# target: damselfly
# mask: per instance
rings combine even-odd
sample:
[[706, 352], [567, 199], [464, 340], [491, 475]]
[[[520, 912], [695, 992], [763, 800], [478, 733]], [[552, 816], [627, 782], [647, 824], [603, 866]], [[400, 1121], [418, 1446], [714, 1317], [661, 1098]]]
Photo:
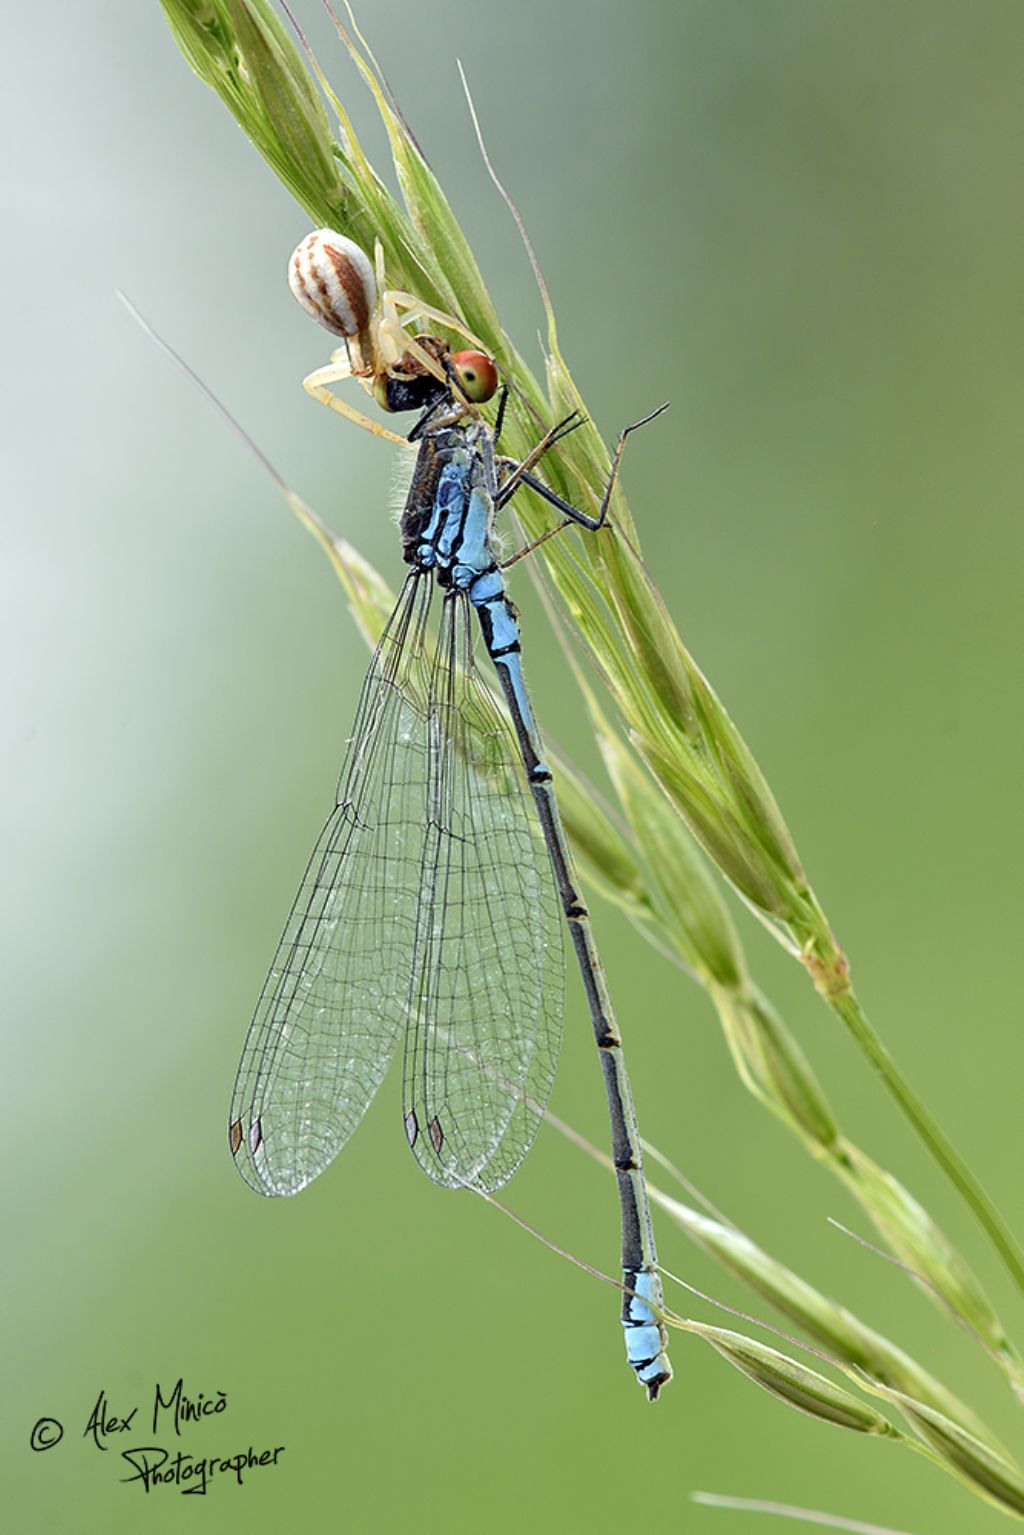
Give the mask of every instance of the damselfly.
[[[420, 412], [407, 440], [418, 452], [400, 528], [409, 572], [365, 680], [333, 810], [316, 844], [253, 1018], [240, 1062], [230, 1117], [230, 1147], [244, 1179], [262, 1194], [294, 1194], [323, 1171], [358, 1125], [399, 1047], [404, 1044], [404, 1124], [409, 1143], [423, 1171], [441, 1185], [493, 1191], [510, 1177], [529, 1149], [552, 1087], [562, 1027], [564, 955], [559, 906], [564, 914], [580, 969], [606, 1082], [622, 1218], [623, 1320], [629, 1361], [653, 1400], [671, 1375], [660, 1313], [662, 1298], [635, 1117], [617, 1028], [522, 674], [518, 617], [506, 595], [493, 520], [525, 483], [570, 521], [594, 532], [603, 525], [626, 434], [621, 435], [598, 514], [579, 512], [531, 472], [543, 453], [575, 425], [573, 417], [551, 430], [522, 463], [496, 452], [506, 395], [491, 428], [476, 408], [498, 390], [495, 363], [480, 349], [453, 353], [435, 337], [408, 334], [398, 317], [451, 321], [404, 295], [376, 295], [373, 270], [365, 254], [342, 235], [319, 230], [298, 248], [289, 274], [303, 306], [345, 340], [330, 364], [305, 380], [308, 391], [371, 429], [393, 438], [326, 388], [349, 373], [361, 378], [387, 410]], [[473, 613], [500, 683], [503, 710], [485, 685], [474, 662]], [[428, 619], [440, 595], [436, 633]]]

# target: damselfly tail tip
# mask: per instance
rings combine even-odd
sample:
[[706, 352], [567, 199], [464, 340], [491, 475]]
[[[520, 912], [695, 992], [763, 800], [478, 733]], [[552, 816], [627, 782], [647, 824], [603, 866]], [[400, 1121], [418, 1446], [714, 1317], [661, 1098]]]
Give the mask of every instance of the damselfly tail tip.
[[673, 1379], [673, 1372], [666, 1362], [665, 1368], [655, 1377], [645, 1382], [648, 1400], [653, 1403], [658, 1399], [662, 1388]]

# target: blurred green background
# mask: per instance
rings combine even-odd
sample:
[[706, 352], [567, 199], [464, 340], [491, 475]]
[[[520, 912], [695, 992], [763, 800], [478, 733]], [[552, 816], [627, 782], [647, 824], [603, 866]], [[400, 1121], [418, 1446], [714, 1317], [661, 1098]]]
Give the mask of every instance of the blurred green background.
[[[326, 349], [287, 293], [283, 268], [305, 222], [215, 99], [187, 71], [153, 3], [18, 9], [7, 18], [5, 260], [4, 795], [7, 1188], [3, 1455], [7, 1528], [28, 1531], [391, 1529], [462, 1532], [577, 1529], [758, 1530], [776, 1522], [687, 1505], [694, 1487], [806, 1503], [928, 1535], [999, 1528], [999, 1515], [905, 1452], [811, 1423], [770, 1400], [694, 1341], [675, 1335], [676, 1382], [652, 1411], [624, 1366], [616, 1298], [477, 1200], [442, 1194], [419, 1174], [402, 1141], [394, 1079], [331, 1172], [295, 1201], [258, 1201], [230, 1169], [222, 1125], [239, 1046], [293, 889], [328, 804], [366, 658], [329, 570], [250, 459], [116, 302], [120, 286], [231, 407], [299, 491], [385, 572], [399, 574], [389, 503], [392, 450], [312, 407], [297, 385]], [[526, 258], [478, 160], [455, 70], [464, 60], [494, 160], [525, 215], [559, 313], [563, 350], [605, 436], [669, 396], [674, 409], [632, 447], [626, 479], [646, 555], [683, 633], [764, 766], [880, 1031], [1011, 1220], [1022, 1226], [1020, 963], [1021, 150], [1024, 11], [1017, 0], [657, 0], [367, 3], [360, 20], [472, 240], [506, 324], [528, 352], [542, 316]], [[594, 906], [645, 1130], [743, 1229], [944, 1375], [1018, 1449], [1020, 1414], [978, 1350], [903, 1279], [825, 1224], [863, 1218], [739, 1086], [706, 1000], [598, 902]], [[977, 1264], [1012, 1330], [1021, 1314], [987, 1250], [794, 965], [739, 911], [757, 974], [811, 1054], [848, 1133], [906, 1180]], [[104, 1456], [81, 1436], [101, 1387], [117, 1415], [183, 1376], [191, 1394], [227, 1392], [228, 1410], [181, 1440], [196, 1455], [286, 1445], [280, 1465], [197, 1500], [121, 1485], [117, 1438]], [[608, 1180], [545, 1130], [507, 1200], [554, 1240], [603, 1269], [615, 1264], [617, 1214]], [[597, 772], [579, 701], [526, 581], [519, 579], [538, 712], [574, 757]], [[604, 1102], [581, 996], [572, 983], [555, 1109], [603, 1141]], [[386, 158], [369, 102], [314, 0], [302, 0], [301, 19], [382, 166]], [[661, 1221], [662, 1259], [706, 1291], [751, 1308], [748, 1298]], [[65, 1424], [59, 1447], [32, 1455], [27, 1436], [43, 1414]]]

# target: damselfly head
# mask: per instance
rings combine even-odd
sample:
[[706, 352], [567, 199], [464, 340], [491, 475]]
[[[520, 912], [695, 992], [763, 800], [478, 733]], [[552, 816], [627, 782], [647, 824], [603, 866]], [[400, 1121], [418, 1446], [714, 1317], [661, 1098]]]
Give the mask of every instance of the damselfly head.
[[295, 297], [306, 312], [329, 330], [353, 343], [362, 367], [372, 367], [375, 351], [373, 328], [376, 316], [377, 292], [372, 263], [360, 247], [347, 237], [327, 228], [310, 233], [294, 251], [289, 263], [289, 284]]
[[446, 343], [434, 336], [420, 334], [415, 337], [415, 350], [408, 350], [394, 362], [390, 371], [379, 373], [373, 380], [372, 391], [379, 406], [390, 413], [422, 410], [448, 396], [475, 404], [483, 403], [492, 398], [498, 386], [498, 374], [494, 363], [483, 351], [465, 350], [452, 354]]
[[[383, 247], [377, 241], [375, 265], [354, 241], [328, 228], [311, 232], [294, 251], [289, 264], [289, 284], [302, 309], [344, 341], [344, 346], [334, 351], [328, 365], [317, 369], [304, 380], [304, 387], [318, 400], [378, 434], [402, 442], [386, 429], [370, 423], [333, 394], [328, 386], [354, 376], [386, 412], [395, 413], [427, 410], [447, 399], [465, 411], [492, 398], [499, 384], [495, 364], [462, 321], [403, 291], [385, 289]], [[474, 342], [473, 349], [451, 353], [449, 342], [435, 335], [412, 330], [413, 324], [434, 321]]]
[[498, 374], [493, 360], [484, 353], [477, 350], [463, 350], [451, 355], [450, 362], [462, 392], [471, 403], [477, 404], [486, 402], [494, 396], [498, 387]]

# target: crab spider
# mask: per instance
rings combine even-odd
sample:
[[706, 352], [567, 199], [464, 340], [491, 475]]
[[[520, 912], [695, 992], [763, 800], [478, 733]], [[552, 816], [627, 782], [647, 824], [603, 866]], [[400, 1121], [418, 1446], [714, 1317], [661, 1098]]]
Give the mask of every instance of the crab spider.
[[[313, 371], [303, 381], [303, 387], [314, 398], [367, 431], [405, 446], [408, 440], [371, 420], [331, 391], [330, 385], [355, 376], [385, 411], [414, 408], [422, 394], [425, 398], [433, 379], [462, 397], [465, 410], [492, 397], [498, 385], [495, 365], [469, 330], [458, 320], [404, 292], [384, 289], [383, 252], [379, 240], [375, 247], [376, 275], [367, 254], [349, 238], [327, 228], [311, 232], [294, 251], [289, 263], [289, 285], [298, 302], [316, 320], [344, 340], [327, 365]], [[405, 327], [422, 320], [433, 321], [460, 333], [474, 344], [474, 350], [451, 354], [445, 343], [431, 335], [413, 334]]]

